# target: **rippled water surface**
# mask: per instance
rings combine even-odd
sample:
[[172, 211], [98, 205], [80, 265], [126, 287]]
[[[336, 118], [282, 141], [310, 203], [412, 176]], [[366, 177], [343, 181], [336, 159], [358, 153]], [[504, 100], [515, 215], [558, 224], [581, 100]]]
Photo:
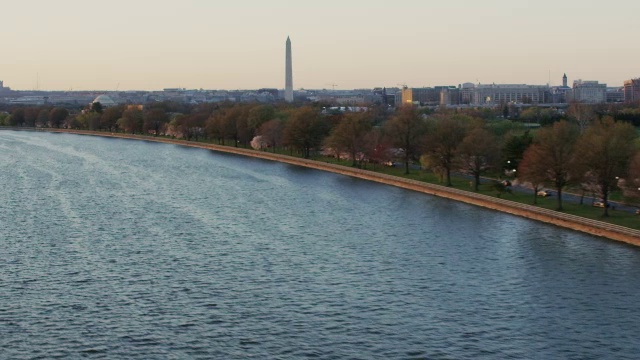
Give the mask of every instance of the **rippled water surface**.
[[164, 144], [59, 134], [0, 131], [0, 359], [97, 357], [141, 359], [170, 358], [315, 358], [328, 359], [417, 358], [458, 359], [465, 358], [608, 359], [638, 358], [640, 351], [640, 251], [636, 248], [459, 203], [342, 176], [277, 163]]

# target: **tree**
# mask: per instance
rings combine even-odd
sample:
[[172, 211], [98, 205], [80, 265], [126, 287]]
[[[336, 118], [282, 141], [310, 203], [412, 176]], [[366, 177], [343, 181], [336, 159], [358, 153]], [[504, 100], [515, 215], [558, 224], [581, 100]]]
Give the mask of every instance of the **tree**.
[[495, 167], [499, 161], [500, 151], [497, 140], [489, 131], [482, 128], [475, 128], [465, 136], [458, 148], [459, 160], [459, 166], [462, 171], [471, 174], [474, 178], [474, 190], [478, 192], [478, 188], [480, 181], [480, 176], [489, 169]]
[[251, 105], [245, 105], [239, 107], [238, 111], [238, 115], [235, 121], [237, 137], [238, 142], [243, 144], [246, 147], [253, 138], [255, 134], [256, 128], [249, 125], [249, 112], [251, 108]]
[[391, 119], [385, 123], [385, 132], [389, 138], [391, 143], [404, 151], [405, 174], [409, 174], [409, 164], [419, 153], [419, 148], [423, 137], [427, 130], [426, 123], [418, 113], [415, 107], [410, 105], [406, 105], [398, 109], [396, 114]]
[[224, 110], [219, 110], [211, 115], [206, 122], [206, 130], [211, 139], [218, 139], [219, 143], [224, 145], [224, 141], [227, 135], [226, 127], [224, 123], [225, 121]]
[[46, 127], [49, 122], [49, 114], [50, 110], [45, 108], [41, 109], [37, 116], [35, 126], [40, 127]]
[[154, 108], [144, 112], [143, 118], [143, 131], [146, 133], [153, 131], [154, 135], [157, 136], [161, 133], [161, 131], [169, 121], [169, 118], [165, 111], [161, 108]]
[[283, 139], [284, 123], [279, 119], [272, 119], [262, 124], [258, 130], [257, 134], [262, 137], [263, 141], [266, 142], [267, 146], [271, 148], [274, 153], [277, 147], [281, 146]]
[[549, 125], [558, 120], [560, 117], [556, 110], [552, 109], [535, 107], [531, 107], [523, 110], [520, 114], [519, 119], [525, 122], [536, 123], [544, 126]]
[[456, 158], [458, 146], [462, 143], [467, 131], [467, 127], [462, 118], [447, 116], [435, 121], [434, 127], [427, 137], [425, 146], [426, 154], [430, 157], [432, 164], [436, 165], [444, 170], [446, 185], [452, 187], [451, 176], [451, 171], [454, 166], [454, 162]]
[[390, 146], [385, 135], [380, 127], [374, 127], [364, 136], [364, 152], [367, 159], [372, 163], [375, 171], [375, 164], [390, 162]]
[[305, 158], [309, 158], [312, 149], [320, 145], [324, 137], [329, 130], [327, 125], [320, 117], [318, 110], [311, 107], [301, 107], [293, 112], [291, 117], [287, 122], [284, 129], [284, 140], [286, 144], [301, 151]]
[[326, 140], [326, 145], [333, 148], [341, 149], [343, 148], [349, 151], [350, 156], [352, 160], [352, 166], [356, 166], [357, 162], [358, 154], [364, 152], [365, 136], [372, 127], [370, 115], [364, 112], [362, 113], [348, 113], [332, 131], [328, 138]]
[[143, 120], [143, 115], [141, 110], [136, 107], [129, 107], [122, 113], [122, 117], [117, 121], [118, 126], [125, 131], [129, 131], [133, 134], [142, 130]]
[[625, 197], [633, 199], [637, 201], [640, 200], [640, 151], [637, 151], [630, 163], [627, 176], [624, 180], [625, 186], [623, 190], [625, 191]]
[[35, 127], [35, 124], [40, 111], [40, 107], [26, 107], [25, 110], [24, 122], [26, 127]]
[[519, 163], [523, 158], [526, 149], [530, 146], [533, 141], [533, 137], [531, 135], [528, 130], [521, 135], [508, 135], [503, 148], [503, 165], [504, 169], [509, 170], [517, 169], [519, 167]]
[[580, 133], [583, 133], [587, 128], [595, 119], [595, 114], [591, 105], [577, 102], [571, 102], [567, 110], [567, 115], [571, 121], [577, 124], [580, 130]]
[[100, 127], [112, 131], [118, 131], [118, 125], [117, 121], [121, 118], [124, 110], [124, 106], [115, 106], [113, 107], [109, 107], [104, 110], [101, 116], [100, 121]]
[[96, 113], [101, 114], [103, 113], [103, 105], [99, 102], [93, 102], [91, 106], [91, 111]]
[[62, 125], [69, 115], [69, 111], [63, 108], [58, 108], [56, 107], [51, 110], [49, 114], [49, 120], [51, 124], [51, 127], [55, 127], [59, 128]]
[[[207, 119], [206, 124], [207, 131], [209, 135], [215, 138], [218, 138], [223, 145], [227, 139], [232, 140], [234, 146], [237, 147], [240, 140], [241, 130], [245, 130], [240, 123], [244, 112], [241, 105], [235, 105], [225, 109], [217, 111]], [[246, 118], [243, 123], [246, 125]]]
[[198, 142], [198, 137], [204, 134], [204, 129], [206, 125], [208, 114], [204, 112], [198, 112], [193, 114], [185, 115], [180, 115], [174, 120], [176, 120], [175, 124], [178, 130], [182, 135], [182, 137], [188, 141], [194, 139]]
[[0, 126], [5, 126], [9, 125], [9, 120], [10, 116], [8, 113], [0, 112]]
[[575, 176], [574, 148], [579, 132], [577, 127], [565, 121], [555, 122], [553, 126], [540, 129], [536, 135], [535, 142], [538, 146], [533, 149], [531, 155], [533, 164], [540, 164], [540, 168], [536, 167], [530, 171], [542, 171], [546, 180], [552, 183], [557, 193], [557, 210], [562, 211], [562, 191]]
[[247, 124], [250, 129], [255, 132], [265, 123], [275, 117], [275, 108], [271, 105], [260, 105], [252, 107], [248, 110], [247, 120]]
[[82, 128], [87, 128], [90, 130], [94, 130], [99, 127], [100, 119], [100, 114], [92, 111], [87, 111], [75, 117], [75, 124]]
[[534, 196], [533, 204], [537, 204], [537, 195], [543, 184], [547, 179], [547, 163], [544, 158], [538, 144], [534, 144], [525, 150], [523, 157], [518, 166], [517, 173], [518, 179], [523, 182], [527, 182], [531, 184]]
[[9, 125], [12, 126], [21, 126], [24, 124], [25, 120], [25, 109], [21, 107], [13, 110], [9, 119]]
[[593, 175], [598, 186], [605, 206], [603, 216], [609, 216], [607, 204], [610, 192], [617, 184], [618, 180], [627, 176], [629, 165], [636, 150], [634, 142], [637, 137], [636, 131], [631, 124], [620, 122], [615, 122], [612, 117], [607, 117], [593, 125], [586, 130], [577, 143], [577, 151], [580, 164]]

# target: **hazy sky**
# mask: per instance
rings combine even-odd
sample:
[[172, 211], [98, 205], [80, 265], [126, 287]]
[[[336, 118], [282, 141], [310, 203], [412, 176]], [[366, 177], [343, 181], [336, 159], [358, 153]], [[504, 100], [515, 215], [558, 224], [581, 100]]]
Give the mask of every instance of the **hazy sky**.
[[428, 0], [324, 0], [320, 1], [294, 0], [126, 0], [91, 1], [83, 0], [0, 0], [2, 13], [0, 40], [0, 79], [13, 89], [35, 89], [39, 77], [39, 88], [46, 90], [88, 90], [143, 89], [156, 90], [168, 87], [219, 89], [253, 89], [263, 87], [284, 88], [285, 39], [290, 34], [293, 48], [294, 88], [330, 88], [333, 83], [340, 89], [406, 84], [412, 86], [456, 85], [465, 82], [546, 84], [551, 74], [551, 85], [558, 85], [565, 71], [571, 81], [578, 78], [605, 82], [610, 86], [621, 86], [624, 79], [640, 76], [639, 14], [640, 0], [483, 0], [432, 1]]

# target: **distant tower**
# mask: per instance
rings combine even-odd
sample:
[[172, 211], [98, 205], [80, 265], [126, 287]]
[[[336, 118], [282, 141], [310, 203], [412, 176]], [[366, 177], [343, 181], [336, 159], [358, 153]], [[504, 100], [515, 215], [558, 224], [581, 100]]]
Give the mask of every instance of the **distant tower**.
[[563, 79], [563, 87], [567, 87], [568, 82], [567, 78], [566, 73], [565, 73], [562, 79]]
[[294, 99], [293, 94], [292, 63], [291, 44], [289, 36], [287, 37], [286, 44], [286, 64], [285, 87], [285, 95], [284, 97], [286, 102], [293, 102]]

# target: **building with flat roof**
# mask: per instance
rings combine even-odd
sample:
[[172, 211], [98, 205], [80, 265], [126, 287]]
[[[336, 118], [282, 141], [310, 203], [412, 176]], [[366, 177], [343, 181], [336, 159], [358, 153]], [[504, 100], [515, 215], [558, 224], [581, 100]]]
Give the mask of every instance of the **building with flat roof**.
[[635, 78], [637, 79], [632, 79], [624, 81], [624, 102], [633, 102], [640, 101], [640, 78]]
[[585, 81], [580, 79], [574, 81], [573, 85], [573, 89], [570, 100], [586, 103], [606, 103], [606, 92], [607, 88], [606, 84], [601, 84], [597, 81]]
[[439, 86], [434, 88], [429, 87], [417, 88], [404, 88], [401, 90], [402, 104], [411, 104], [429, 106], [434, 106], [439, 105], [440, 101], [440, 93], [441, 89], [446, 87]]
[[471, 96], [470, 103], [474, 105], [503, 104], [539, 104], [551, 102], [550, 89], [548, 85], [507, 84], [506, 84], [480, 84], [472, 86], [473, 88], [467, 88]]
[[624, 87], [607, 87], [606, 90], [606, 102], [609, 103], [619, 103], [624, 102]]

